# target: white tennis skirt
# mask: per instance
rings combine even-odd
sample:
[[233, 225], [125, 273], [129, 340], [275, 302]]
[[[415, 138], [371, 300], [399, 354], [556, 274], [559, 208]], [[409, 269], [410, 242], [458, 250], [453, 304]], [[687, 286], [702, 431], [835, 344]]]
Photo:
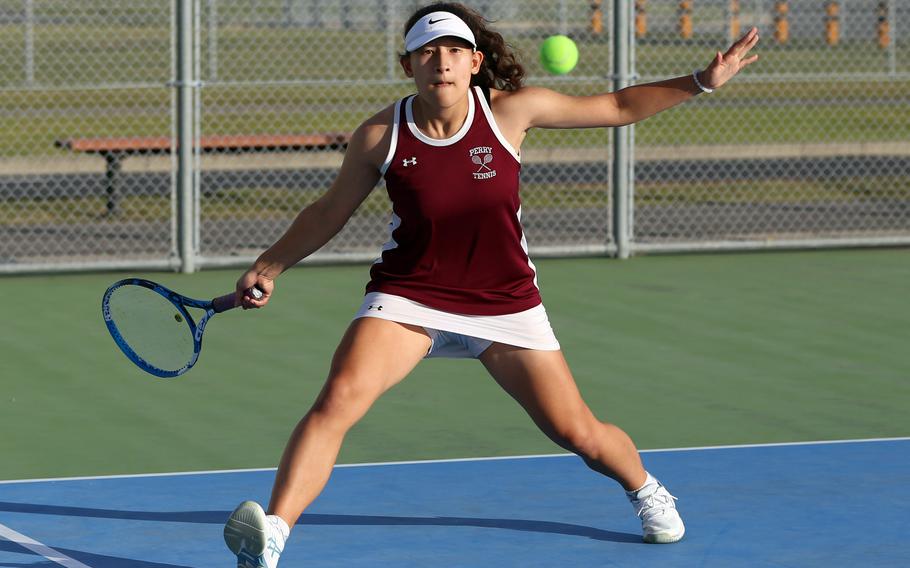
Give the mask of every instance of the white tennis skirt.
[[495, 342], [529, 349], [554, 351], [561, 349], [542, 304], [518, 313], [490, 316], [456, 314], [438, 310], [400, 296], [378, 292], [371, 292], [366, 295], [362, 304], [354, 318], [373, 317], [423, 327], [435, 344], [427, 356], [454, 357], [476, 357], [487, 347]]

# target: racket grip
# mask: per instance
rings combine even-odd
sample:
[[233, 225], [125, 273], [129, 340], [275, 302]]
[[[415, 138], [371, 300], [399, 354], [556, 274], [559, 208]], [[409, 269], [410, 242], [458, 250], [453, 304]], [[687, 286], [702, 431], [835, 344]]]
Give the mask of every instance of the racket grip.
[[[239, 307], [241, 304], [236, 302], [236, 293], [229, 293], [214, 299], [212, 303], [215, 312], [219, 313]], [[263, 292], [258, 287], [254, 286], [247, 291], [250, 296], [257, 299], [262, 298]]]
[[236, 295], [234, 292], [215, 298], [212, 303], [213, 308], [216, 313], [220, 313], [240, 306], [236, 302]]

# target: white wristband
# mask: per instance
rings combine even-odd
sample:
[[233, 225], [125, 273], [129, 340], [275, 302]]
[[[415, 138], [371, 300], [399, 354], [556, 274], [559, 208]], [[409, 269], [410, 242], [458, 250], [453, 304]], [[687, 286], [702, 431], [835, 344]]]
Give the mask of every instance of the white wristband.
[[697, 75], [700, 70], [695, 70], [692, 75], [693, 78], [696, 85], [702, 92], [707, 93], [712, 93], [715, 89], [704, 86], [700, 81]]

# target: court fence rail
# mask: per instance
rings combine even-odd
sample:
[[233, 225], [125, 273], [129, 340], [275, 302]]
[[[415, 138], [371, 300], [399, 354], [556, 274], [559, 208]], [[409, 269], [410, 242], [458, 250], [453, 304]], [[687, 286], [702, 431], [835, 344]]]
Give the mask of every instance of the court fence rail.
[[[163, 269], [184, 271], [246, 265], [284, 232], [299, 210], [319, 197], [330, 185], [344, 156], [344, 140], [362, 121], [414, 89], [399, 67], [404, 20], [421, 3], [404, 0], [141, 0], [102, 1], [0, 0], [0, 273]], [[633, 126], [607, 129], [531, 131], [522, 146], [522, 220], [533, 256], [595, 255], [619, 257], [658, 252], [910, 245], [910, 4], [896, 1], [666, 0], [500, 0], [471, 2], [522, 56], [527, 83], [578, 95], [589, 95], [693, 72], [753, 25], [761, 29], [760, 60], [728, 85]], [[308, 262], [373, 261], [389, 236], [390, 206], [381, 182], [340, 233]], [[565, 76], [547, 74], [536, 55], [542, 40], [555, 33], [572, 36], [581, 51], [578, 66]], [[301, 145], [275, 143], [284, 137], [336, 137], [339, 144]], [[212, 147], [208, 140], [261, 141]], [[504, 155], [476, 167], [491, 167]]]

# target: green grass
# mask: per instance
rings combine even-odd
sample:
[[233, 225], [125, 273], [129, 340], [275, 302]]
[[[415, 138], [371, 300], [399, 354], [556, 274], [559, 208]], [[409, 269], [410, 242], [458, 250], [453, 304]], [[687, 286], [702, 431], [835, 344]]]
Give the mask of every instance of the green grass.
[[[903, 141], [910, 139], [910, 105], [905, 102], [910, 83], [811, 83], [789, 84], [775, 88], [761, 84], [735, 84], [711, 97], [701, 98], [640, 123], [636, 129], [636, 143], [646, 145], [822, 143], [840, 142]], [[53, 148], [54, 139], [70, 137], [171, 135], [170, 94], [166, 89], [28, 93], [0, 93], [0, 138], [0, 156], [65, 156], [69, 153]], [[274, 87], [212, 87], [204, 89], [203, 132], [210, 134], [351, 131], [366, 118], [409, 90], [406, 86], [342, 89], [343, 95], [333, 99], [334, 88]], [[609, 133], [601, 129], [581, 130], [533, 130], [524, 147], [606, 147]], [[597, 92], [594, 85], [577, 85], [564, 90], [581, 94]]]
[[886, 199], [899, 200], [910, 204], [910, 177], [865, 176], [838, 180], [823, 180], [809, 179], [797, 181], [783, 179], [732, 181], [698, 181], [669, 183], [637, 182], [635, 188], [635, 204], [637, 208], [674, 203], [720, 203], [765, 204], [834, 203], [856, 202]]
[[[868, 41], [844, 42], [836, 46], [827, 46], [822, 40], [802, 41], [792, 41], [784, 45], [776, 44], [770, 37], [764, 37], [752, 52], [759, 54], [759, 62], [749, 69], [747, 73], [759, 76], [773, 74], [804, 74], [817, 76], [879, 73], [883, 75], [890, 71], [890, 52], [879, 48], [871, 36]], [[705, 67], [713, 54], [726, 49], [726, 41], [715, 38], [701, 38], [697, 40], [685, 41], [669, 36], [641, 42], [636, 49], [636, 64], [639, 74], [650, 77], [671, 75], [678, 72], [682, 64], [687, 68]], [[897, 71], [907, 73], [910, 69], [910, 48], [904, 43], [900, 44], [896, 53]]]
[[[910, 203], [910, 176], [864, 176], [832, 180], [789, 180], [785, 179], [661, 182], [637, 181], [635, 188], [636, 209], [678, 203], [798, 204], [809, 203], [845, 203], [887, 199]], [[106, 198], [100, 195], [89, 197], [8, 200], [0, 203], [0, 223], [10, 227], [50, 224], [78, 224], [105, 221], [128, 222], [170, 222], [171, 204], [166, 197], [128, 196], [118, 200], [118, 215], [113, 218], [106, 217]], [[322, 190], [303, 191], [285, 187], [265, 188], [247, 188], [239, 187], [208, 193], [203, 199], [202, 218], [207, 221], [227, 219], [291, 219], [304, 207], [321, 195]], [[599, 184], [524, 184], [521, 195], [523, 206], [530, 210], [554, 209], [607, 208], [610, 197], [608, 179]], [[357, 214], [387, 214], [391, 209], [384, 190], [376, 189], [361, 206]]]
[[[910, 398], [910, 361], [906, 356], [906, 282], [910, 281], [910, 250], [882, 250], [642, 257], [620, 262], [605, 259], [537, 260], [541, 286], [551, 321], [586, 400], [599, 416], [619, 424], [644, 448], [901, 436], [910, 435], [905, 417]], [[362, 296], [368, 265], [336, 267], [307, 267], [290, 270], [279, 280], [276, 296], [267, 310], [219, 315], [208, 330], [200, 363], [185, 377], [170, 381], [154, 379], [137, 370], [117, 351], [101, 320], [98, 305], [102, 291], [121, 273], [0, 278], [0, 295], [14, 299], [3, 308], [8, 331], [0, 336], [0, 431], [15, 434], [0, 436], [0, 479], [275, 466], [290, 429], [312, 402], [326, 375], [333, 350]], [[347, 438], [341, 463], [561, 452], [539, 432], [519, 407], [473, 361], [433, 360], [422, 363], [409, 379], [387, 393]], [[206, 297], [229, 290], [239, 273], [233, 270], [184, 275], [169, 273], [143, 274], [193, 296]]]
[[898, 106], [870, 102], [858, 107], [847, 102], [814, 106], [795, 104], [781, 107], [739, 106], [686, 105], [642, 122], [636, 128], [636, 143], [643, 145], [672, 145], [705, 144], [722, 145], [811, 143], [820, 144], [907, 141], [910, 137], [910, 105]]

